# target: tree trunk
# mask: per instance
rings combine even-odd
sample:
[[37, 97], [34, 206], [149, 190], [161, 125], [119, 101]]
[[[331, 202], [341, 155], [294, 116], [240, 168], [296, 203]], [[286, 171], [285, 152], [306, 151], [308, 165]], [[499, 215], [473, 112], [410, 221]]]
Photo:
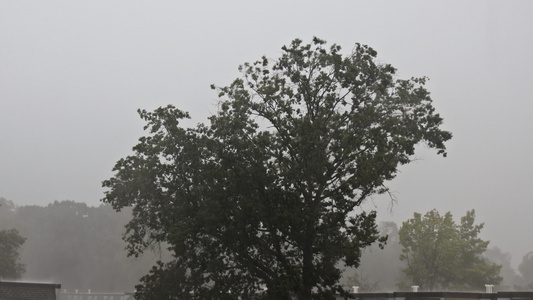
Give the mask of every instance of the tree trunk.
[[303, 250], [303, 256], [302, 279], [302, 286], [299, 292], [298, 297], [299, 300], [312, 300], [313, 276], [313, 260], [312, 262], [313, 257], [312, 244], [309, 238]]

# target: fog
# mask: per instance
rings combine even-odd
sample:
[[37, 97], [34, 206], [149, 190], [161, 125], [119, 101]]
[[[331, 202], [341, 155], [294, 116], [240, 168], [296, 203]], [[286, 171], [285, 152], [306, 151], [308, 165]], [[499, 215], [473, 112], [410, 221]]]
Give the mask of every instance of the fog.
[[184, 4], [180, 1], [78, 1], [0, 1], [0, 196], [22, 205], [46, 205], [56, 200], [72, 200], [97, 206], [103, 195], [101, 181], [110, 177], [114, 162], [127, 155], [142, 133], [142, 122], [135, 111], [139, 108], [153, 109], [170, 103], [192, 114], [192, 126], [216, 111], [216, 94], [208, 88], [210, 84], [225, 85], [238, 76], [237, 65], [263, 56], [278, 57], [281, 47], [297, 37], [307, 41], [316, 36], [341, 46], [349, 52], [357, 42], [369, 45], [378, 51], [378, 60], [396, 66], [400, 78], [429, 76], [428, 86], [437, 109], [444, 119], [443, 129], [453, 131], [454, 137], [448, 144], [448, 158], [443, 158], [421, 146], [414, 162], [404, 167], [390, 186], [397, 201], [392, 202], [388, 196], [377, 196], [366, 203], [364, 209], [377, 209], [379, 218], [400, 223], [416, 212], [423, 213], [434, 208], [461, 216], [469, 209], [476, 209], [477, 221], [486, 223], [481, 236], [511, 255], [515, 268], [524, 254], [533, 250], [529, 230], [533, 227], [530, 171], [533, 164], [531, 131], [533, 124], [530, 85], [533, 80], [532, 1], [283, 1], [200, 1]]

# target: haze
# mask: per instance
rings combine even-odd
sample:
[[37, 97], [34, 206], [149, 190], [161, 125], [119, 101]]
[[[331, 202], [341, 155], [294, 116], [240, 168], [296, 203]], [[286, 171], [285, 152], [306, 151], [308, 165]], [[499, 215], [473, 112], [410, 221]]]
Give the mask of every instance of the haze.
[[533, 224], [531, 216], [532, 118], [531, 83], [533, 79], [532, 1], [318, 1], [199, 1], [193, 2], [171, 1], [53, 1], [1, 1], [0, 9], [0, 196], [13, 201], [18, 205], [45, 205], [56, 200], [72, 200], [98, 206], [103, 194], [101, 181], [110, 177], [114, 162], [127, 155], [142, 133], [143, 124], [136, 112], [137, 108], [153, 109], [170, 103], [192, 114], [190, 125], [206, 121], [206, 117], [216, 111], [216, 94], [209, 88], [209, 84], [226, 85], [239, 75], [236, 66], [263, 56], [278, 57], [281, 47], [296, 37], [308, 41], [314, 36], [339, 44], [348, 53], [357, 41], [377, 49], [379, 60], [397, 67], [399, 78], [427, 76], [435, 106], [445, 121], [443, 128], [453, 132], [454, 137], [448, 145], [448, 158], [443, 159], [421, 146], [416, 162], [406, 166], [390, 186], [397, 200], [392, 206], [388, 196], [379, 196], [366, 203], [365, 209], [377, 209], [380, 219], [402, 222], [417, 212], [423, 213], [434, 208], [461, 216], [469, 209], [476, 209], [478, 221], [486, 224], [481, 236], [512, 255], [515, 266], [533, 247], [529, 234]]

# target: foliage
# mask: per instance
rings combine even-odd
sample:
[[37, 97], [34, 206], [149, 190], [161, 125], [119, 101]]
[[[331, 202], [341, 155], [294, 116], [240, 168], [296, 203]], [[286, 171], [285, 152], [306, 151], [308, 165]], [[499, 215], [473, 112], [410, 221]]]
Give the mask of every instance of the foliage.
[[25, 266], [20, 262], [19, 255], [19, 249], [24, 243], [26, 239], [19, 235], [19, 232], [15, 229], [4, 230], [0, 230], [0, 279], [19, 279], [25, 271]]
[[[26, 239], [20, 235], [18, 229], [4, 229], [0, 231], [0, 280], [5, 279], [19, 279], [25, 271], [25, 265], [20, 262], [19, 250], [20, 250]], [[11, 215], [15, 208], [13, 202], [0, 197], [0, 220], [12, 221]], [[9, 224], [4, 224], [0, 222], [0, 228], [14, 228]]]
[[406, 262], [407, 266], [404, 272], [411, 280], [413, 284], [419, 285], [421, 289], [429, 290], [440, 289], [446, 290], [451, 289], [482, 289], [485, 284], [499, 284], [502, 279], [499, 275], [501, 266], [488, 263], [482, 256], [490, 242], [481, 240], [478, 236], [483, 227], [483, 223], [474, 226], [475, 210], [468, 211], [465, 216], [461, 218], [460, 224], [456, 224], [450, 211], [442, 216], [435, 210], [427, 212], [424, 216], [416, 212], [413, 218], [403, 223], [399, 231], [400, 243], [403, 247], [400, 259]]
[[342, 56], [340, 46], [324, 47], [325, 42], [315, 38], [309, 45], [297, 40], [282, 48], [282, 56], [277, 60], [262, 59], [252, 64], [247, 63], [239, 68], [243, 75], [229, 86], [218, 89], [220, 100], [218, 113], [210, 117], [210, 124], [184, 129], [178, 122], [189, 115], [170, 105], [151, 112], [139, 110], [148, 132], [133, 149], [134, 154], [119, 160], [114, 168], [115, 176], [102, 183], [108, 190], [103, 201], [118, 209], [133, 205], [133, 218], [127, 226], [128, 251], [132, 255], [140, 255], [148, 246], [167, 241], [174, 256], [174, 261], [156, 266], [138, 288], [138, 299], [152, 299], [163, 290], [168, 299], [186, 299], [192, 295], [205, 299], [228, 299], [243, 298], [288, 299], [293, 295], [299, 299], [330, 298], [340, 288], [338, 263], [342, 260], [349, 266], [358, 266], [362, 248], [381, 240], [375, 222], [376, 212], [353, 214], [354, 210], [371, 194], [386, 192], [385, 182], [395, 177], [399, 165], [409, 163], [417, 144], [422, 142], [446, 155], [444, 143], [452, 134], [440, 129], [442, 119], [434, 111], [429, 94], [424, 88], [425, 78], [406, 80], [394, 79], [394, 67], [375, 63], [376, 52], [368, 46], [359, 45], [347, 56]]
[[525, 284], [529, 289], [533, 289], [533, 252], [530, 252], [525, 255], [524, 256], [521, 263], [518, 268], [519, 271], [522, 277]]

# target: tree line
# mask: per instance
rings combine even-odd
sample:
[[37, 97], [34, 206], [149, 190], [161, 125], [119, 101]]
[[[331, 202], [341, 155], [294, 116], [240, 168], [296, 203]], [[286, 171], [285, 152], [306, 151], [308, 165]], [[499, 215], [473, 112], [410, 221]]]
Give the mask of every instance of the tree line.
[[[124, 226], [132, 215], [129, 211], [116, 212], [108, 204], [95, 207], [71, 201], [57, 201], [46, 206], [18, 206], [4, 198], [0, 198], [0, 280], [20, 279], [61, 283], [63, 288], [107, 292], [121, 292], [132, 291], [139, 281], [159, 259], [166, 260], [169, 255], [164, 246], [137, 258], [128, 257], [125, 249], [126, 243], [120, 239], [124, 233]], [[486, 283], [496, 284], [499, 290], [522, 290], [533, 289], [533, 252], [527, 253], [516, 271], [511, 265], [511, 256], [496, 247], [488, 247], [488, 241], [483, 241], [477, 237], [484, 224], [475, 224], [475, 211], [468, 211], [457, 225], [449, 212], [443, 215], [434, 210], [423, 215], [418, 213], [399, 226], [393, 222], [383, 222], [379, 224], [379, 234], [387, 237], [387, 243], [382, 248], [376, 243], [363, 251], [360, 266], [356, 268], [347, 268], [342, 275], [341, 282], [347, 290], [359, 285], [361, 292], [409, 290], [411, 285], [418, 285], [423, 289], [481, 290]], [[429, 256], [433, 257], [428, 262], [420, 262], [421, 258]], [[447, 247], [438, 247], [445, 239]]]
[[[142, 257], [136, 258], [128, 257], [125, 251], [126, 244], [121, 238], [124, 232], [124, 226], [131, 216], [131, 211], [127, 209], [121, 212], [116, 212], [108, 205], [93, 207], [73, 201], [56, 201], [46, 206], [18, 206], [4, 198], [0, 198], [0, 280], [17, 279], [31, 281], [60, 283], [64, 289], [86, 291], [90, 289], [95, 292], [131, 292], [140, 279], [160, 257], [159, 253], [148, 253]], [[6, 246], [17, 244], [17, 251], [5, 252]], [[13, 270], [5, 267], [4, 261], [10, 261], [12, 265], [17, 267]]]

